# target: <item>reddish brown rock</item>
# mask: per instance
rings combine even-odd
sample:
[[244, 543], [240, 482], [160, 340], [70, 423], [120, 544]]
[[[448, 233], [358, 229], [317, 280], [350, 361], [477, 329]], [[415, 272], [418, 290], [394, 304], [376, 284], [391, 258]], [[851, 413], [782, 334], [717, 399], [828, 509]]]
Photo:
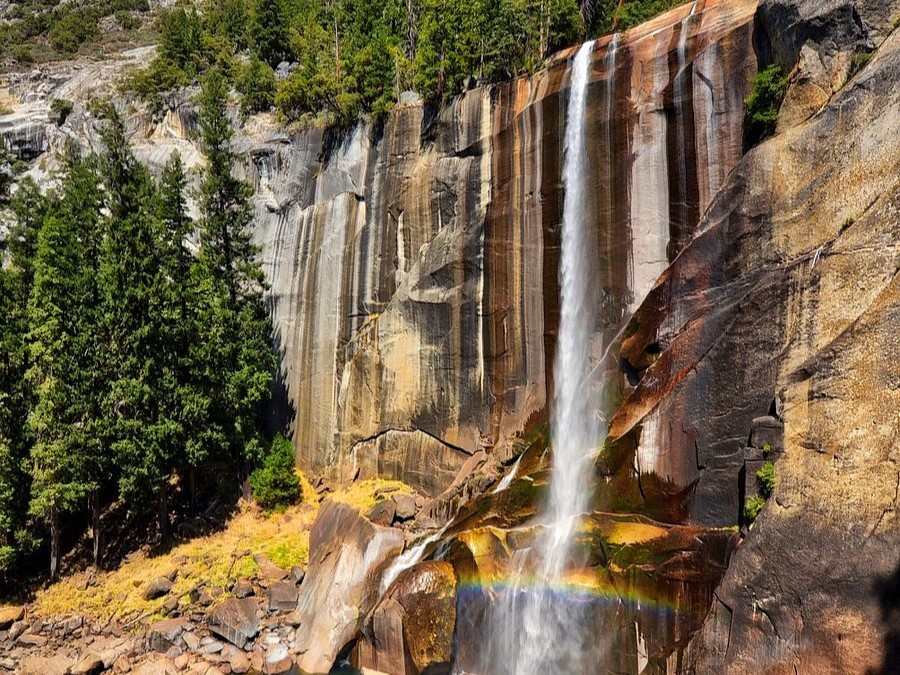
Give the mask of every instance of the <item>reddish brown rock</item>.
[[367, 619], [358, 648], [358, 664], [360, 668], [400, 675], [417, 675], [427, 668], [449, 663], [456, 615], [456, 576], [452, 565], [445, 562], [428, 561], [417, 565], [401, 574]]
[[23, 619], [25, 614], [25, 610], [23, 606], [0, 607], [0, 630], [8, 630], [12, 624]]
[[296, 632], [295, 644], [300, 669], [311, 674], [328, 673], [338, 654], [357, 632], [361, 618], [370, 610], [377, 599], [381, 571], [387, 562], [402, 551], [404, 543], [403, 534], [398, 530], [375, 526], [349, 506], [325, 501], [311, 530], [309, 567], [300, 590], [298, 607], [301, 623]]

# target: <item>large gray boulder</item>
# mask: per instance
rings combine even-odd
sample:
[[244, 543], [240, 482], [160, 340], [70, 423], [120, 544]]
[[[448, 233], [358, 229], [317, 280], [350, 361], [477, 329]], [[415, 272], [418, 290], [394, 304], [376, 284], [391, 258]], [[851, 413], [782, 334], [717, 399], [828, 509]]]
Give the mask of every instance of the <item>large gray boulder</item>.
[[296, 634], [295, 648], [299, 654], [298, 665], [303, 672], [314, 674], [329, 672], [340, 651], [356, 634], [361, 620], [377, 602], [381, 575], [387, 563], [402, 551], [404, 543], [403, 532], [374, 525], [349, 506], [328, 501], [322, 507], [310, 534], [310, 563], [300, 591], [297, 609], [301, 622]]
[[211, 631], [227, 640], [241, 649], [259, 633], [259, 622], [257, 602], [255, 598], [250, 597], [241, 599], [233, 598], [223, 601], [211, 610], [208, 616], [208, 623]]

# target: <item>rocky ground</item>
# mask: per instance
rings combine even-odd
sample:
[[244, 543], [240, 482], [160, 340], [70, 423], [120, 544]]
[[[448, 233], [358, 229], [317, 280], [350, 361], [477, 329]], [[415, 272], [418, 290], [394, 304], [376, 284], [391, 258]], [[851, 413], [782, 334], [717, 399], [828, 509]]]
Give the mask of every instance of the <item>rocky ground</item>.
[[[312, 537], [333, 512], [364, 538], [378, 532], [395, 544], [382, 554], [383, 562], [401, 552], [406, 540], [417, 536], [434, 520], [422, 510], [427, 501], [398, 483], [365, 481], [336, 492], [321, 481], [302, 506], [268, 517], [246, 505], [224, 532], [176, 547], [168, 554], [152, 558], [141, 552], [128, 557], [119, 570], [100, 573], [90, 570], [76, 574], [39, 593], [35, 603], [0, 607], [0, 671], [28, 675], [82, 675], [102, 672], [155, 674], [170, 673], [288, 673], [303, 650], [303, 643], [296, 640], [303, 620], [297, 610], [306, 571], [304, 564], [280, 566], [264, 553], [252, 554], [253, 542], [246, 537], [248, 527], [270, 531], [273, 520], [279, 528], [273, 538], [292, 536], [297, 548], [296, 559], [305, 559], [312, 522]], [[318, 546], [318, 558], [328, 558], [333, 552], [327, 541]], [[282, 561], [292, 559], [282, 544], [275, 545]], [[227, 570], [223, 573], [211, 556], [226, 559]], [[315, 588], [306, 594], [321, 599]], [[340, 550], [347, 543], [336, 537]], [[71, 611], [57, 612], [68, 605]]]

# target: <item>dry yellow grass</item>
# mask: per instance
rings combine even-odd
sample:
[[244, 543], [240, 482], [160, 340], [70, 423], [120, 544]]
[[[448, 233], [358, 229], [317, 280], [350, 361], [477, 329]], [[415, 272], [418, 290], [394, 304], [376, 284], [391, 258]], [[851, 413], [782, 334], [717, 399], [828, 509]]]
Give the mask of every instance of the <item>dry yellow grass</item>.
[[[340, 490], [328, 496], [329, 500], [349, 505], [363, 514], [378, 502], [397, 494], [409, 494], [413, 489], [401, 481], [377, 479], [367, 479], [349, 485], [346, 489]], [[377, 494], [380, 490], [382, 494]]]
[[[80, 614], [102, 621], [159, 614], [165, 598], [149, 601], [143, 599], [143, 594], [150, 581], [177, 571], [178, 575], [169, 597], [186, 594], [199, 585], [224, 588], [229, 581], [251, 577], [259, 569], [252, 556], [263, 554], [282, 569], [307, 564], [309, 555], [309, 531], [318, 512], [320, 499], [305, 476], [300, 471], [302, 502], [281, 514], [264, 515], [255, 506], [244, 504], [221, 531], [186, 542], [159, 556], [133, 555], [116, 570], [98, 574], [96, 586], [87, 586], [87, 573], [77, 573], [67, 577], [38, 594], [35, 609], [40, 616]], [[366, 480], [349, 486], [330, 495], [330, 499], [350, 505], [363, 512], [386, 496], [374, 494], [380, 489], [396, 488], [390, 495], [412, 490], [400, 481]]]

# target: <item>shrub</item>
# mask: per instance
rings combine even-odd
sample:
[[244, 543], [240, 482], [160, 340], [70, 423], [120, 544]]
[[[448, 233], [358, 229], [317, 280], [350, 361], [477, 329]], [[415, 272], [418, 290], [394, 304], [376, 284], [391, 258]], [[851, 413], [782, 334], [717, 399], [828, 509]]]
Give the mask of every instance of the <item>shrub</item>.
[[57, 126], [62, 126], [73, 110], [73, 104], [69, 99], [52, 99], [50, 107], [53, 119]]
[[788, 80], [779, 65], [773, 64], [759, 72], [753, 79], [750, 92], [745, 100], [745, 107], [751, 135], [760, 140], [774, 131], [780, 107], [787, 90]]
[[249, 477], [255, 500], [267, 511], [282, 511], [290, 505], [299, 501], [301, 495], [300, 486], [300, 480], [294, 469], [294, 451], [292, 443], [284, 437], [279, 435], [273, 441], [268, 454], [264, 460], [263, 465], [255, 470]]
[[773, 451], [773, 446], [772, 448], [771, 444], [766, 443], [768, 444], [764, 444], [762, 451], [763, 451], [763, 457], [767, 458]]
[[159, 108], [162, 101], [161, 94], [190, 84], [190, 77], [176, 63], [161, 57], [156, 57], [147, 67], [137, 71], [125, 83], [125, 90], [134, 92], [141, 98], [151, 103], [154, 107]]
[[274, 71], [268, 64], [254, 56], [242, 69], [237, 79], [237, 89], [242, 95], [241, 107], [244, 113], [252, 113], [267, 110], [272, 106], [275, 99], [277, 85]]
[[745, 519], [748, 525], [753, 524], [761, 511], [765, 505], [766, 501], [761, 495], [755, 495], [747, 500], [745, 505], [744, 514]]
[[614, 14], [617, 30], [623, 31], [645, 22], [656, 16], [665, 12], [681, 3], [681, 0], [639, 0], [637, 1], [623, 2], [617, 8]]
[[77, 52], [81, 44], [93, 40], [99, 33], [96, 18], [80, 12], [73, 12], [63, 16], [49, 31], [50, 42], [55, 49], [64, 53], [73, 53]]
[[775, 469], [774, 463], [770, 461], [765, 463], [756, 475], [756, 479], [759, 486], [760, 495], [765, 499], [771, 496], [776, 484]]

